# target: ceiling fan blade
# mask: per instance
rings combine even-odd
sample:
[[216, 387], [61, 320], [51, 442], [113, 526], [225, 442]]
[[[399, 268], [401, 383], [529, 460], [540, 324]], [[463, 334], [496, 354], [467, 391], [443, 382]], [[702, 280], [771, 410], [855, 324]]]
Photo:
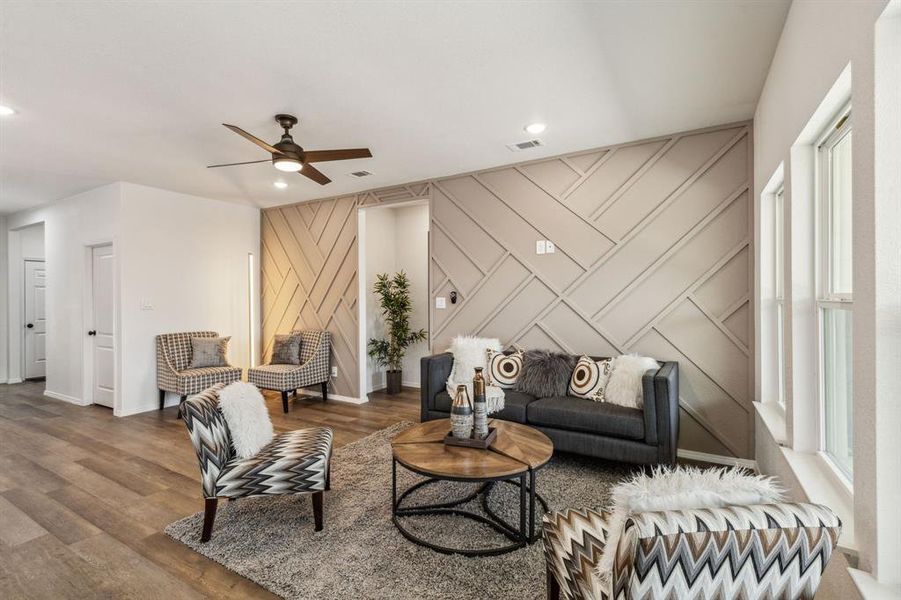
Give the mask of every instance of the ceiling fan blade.
[[311, 164], [305, 163], [299, 173], [324, 186], [332, 181], [329, 178], [315, 168]]
[[357, 149], [338, 149], [334, 150], [304, 151], [304, 157], [307, 162], [320, 162], [364, 158], [371, 158], [372, 154], [368, 148], [359, 148]]
[[263, 160], [250, 161], [233, 163], [212, 165], [207, 166], [206, 168], [213, 168], [233, 166], [251, 164], [263, 163], [267, 162], [271, 162], [271, 159], [265, 159]]
[[271, 153], [276, 154], [282, 154], [278, 149], [236, 126], [223, 123], [223, 125], [232, 131]]

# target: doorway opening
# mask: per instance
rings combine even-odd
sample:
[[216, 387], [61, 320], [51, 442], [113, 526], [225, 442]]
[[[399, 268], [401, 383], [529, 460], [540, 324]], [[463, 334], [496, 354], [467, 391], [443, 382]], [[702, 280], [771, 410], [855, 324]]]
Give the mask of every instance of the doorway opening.
[[48, 362], [46, 284], [44, 223], [40, 222], [9, 231], [8, 244], [8, 264], [9, 342], [8, 349], [9, 363], [8, 383], [16, 383], [27, 381], [45, 387]]
[[[429, 201], [425, 199], [363, 207], [358, 210], [358, 251], [359, 319], [360, 393], [364, 400], [372, 393], [384, 393], [388, 387], [387, 368], [368, 355], [369, 340], [387, 340], [386, 326], [379, 297], [373, 290], [378, 274], [386, 274], [391, 278], [402, 271], [408, 280], [411, 303], [409, 322], [411, 331], [430, 331], [429, 314]], [[401, 384], [403, 393], [417, 393], [420, 386], [420, 359], [430, 353], [431, 342], [428, 338], [407, 346], [401, 366]]]

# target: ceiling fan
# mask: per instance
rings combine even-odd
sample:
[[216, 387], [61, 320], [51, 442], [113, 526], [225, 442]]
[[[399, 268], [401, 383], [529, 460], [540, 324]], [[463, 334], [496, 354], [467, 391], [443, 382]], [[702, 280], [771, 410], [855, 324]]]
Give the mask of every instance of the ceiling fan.
[[214, 168], [268, 162], [272, 162], [276, 169], [287, 172], [298, 172], [303, 175], [322, 185], [328, 184], [331, 180], [309, 163], [373, 157], [368, 148], [307, 151], [295, 143], [289, 132], [292, 127], [298, 123], [298, 119], [294, 115], [278, 114], [274, 118], [284, 130], [279, 142], [271, 145], [236, 126], [222, 123], [225, 127], [238, 134], [270, 153], [271, 159], [224, 164], [211, 165], [206, 168]]

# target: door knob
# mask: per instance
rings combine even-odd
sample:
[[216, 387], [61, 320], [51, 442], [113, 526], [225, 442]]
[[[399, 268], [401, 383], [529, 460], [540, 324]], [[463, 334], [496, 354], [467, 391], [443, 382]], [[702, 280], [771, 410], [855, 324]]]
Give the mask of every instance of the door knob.
[[28, 323], [27, 325], [26, 323], [26, 328], [28, 328], [30, 329], [34, 327], [34, 324], [32, 323]]
[[89, 336], [95, 336], [97, 332], [95, 331], [97, 330], [90, 330], [87, 332]]

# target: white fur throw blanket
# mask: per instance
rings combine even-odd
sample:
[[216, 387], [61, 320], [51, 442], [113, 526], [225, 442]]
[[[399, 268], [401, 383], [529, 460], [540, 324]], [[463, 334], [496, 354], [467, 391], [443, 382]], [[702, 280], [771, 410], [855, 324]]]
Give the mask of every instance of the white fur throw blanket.
[[693, 467], [678, 466], [674, 468], [654, 467], [652, 475], [641, 474], [614, 487], [611, 493], [612, 507], [608, 527], [608, 535], [602, 555], [594, 570], [602, 589], [610, 598], [611, 592], [612, 574], [618, 543], [629, 515], [645, 512], [774, 503], [782, 501], [783, 491], [772, 478], [756, 475], [742, 468], [720, 468], [704, 469]]
[[270, 417], [262, 395], [254, 384], [239, 381], [228, 385], [219, 391], [219, 406], [228, 426], [233, 446], [237, 456], [243, 459], [253, 456], [273, 440], [274, 432]]
[[[454, 355], [454, 362], [451, 373], [446, 384], [447, 391], [453, 400], [458, 385], [466, 385], [471, 401], [473, 397], [472, 381], [475, 367], [482, 367], [483, 373], [487, 372], [487, 350], [501, 351], [501, 344], [498, 338], [483, 338], [472, 336], [456, 336], [452, 341], [449, 351]], [[486, 386], [486, 398], [487, 410], [490, 415], [504, 409], [504, 390], [496, 386]]]

